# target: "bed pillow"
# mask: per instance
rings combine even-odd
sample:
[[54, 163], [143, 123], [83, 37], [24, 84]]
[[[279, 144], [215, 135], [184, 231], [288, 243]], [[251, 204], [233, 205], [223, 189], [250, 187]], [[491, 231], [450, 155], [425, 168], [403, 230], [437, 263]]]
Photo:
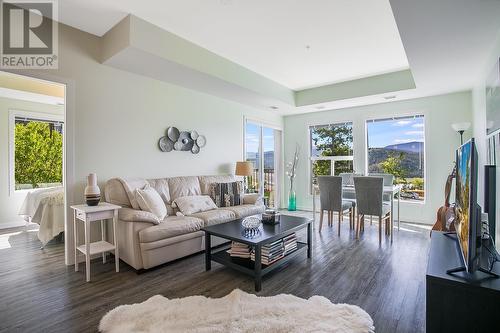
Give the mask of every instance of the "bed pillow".
[[158, 192], [148, 184], [144, 188], [135, 190], [135, 197], [139, 206], [141, 210], [150, 212], [156, 216], [160, 221], [164, 219], [167, 215], [167, 209], [164, 202]]
[[177, 198], [173, 202], [173, 206], [178, 208], [182, 214], [186, 215], [190, 215], [195, 213], [202, 212], [210, 210], [217, 209], [217, 207], [213, 201], [209, 196], [205, 195], [196, 195], [194, 196], [186, 196]]
[[228, 207], [241, 205], [242, 196], [243, 192], [243, 183], [240, 181], [234, 181], [236, 182], [219, 183], [215, 183], [211, 184], [210, 189], [210, 196], [217, 206], [218, 207]]

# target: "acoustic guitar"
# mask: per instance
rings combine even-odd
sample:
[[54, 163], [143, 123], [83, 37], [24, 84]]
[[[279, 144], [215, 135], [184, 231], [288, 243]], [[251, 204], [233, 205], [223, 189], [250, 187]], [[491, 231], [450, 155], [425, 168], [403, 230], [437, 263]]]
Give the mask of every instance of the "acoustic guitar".
[[454, 224], [455, 214], [454, 210], [454, 206], [450, 206], [450, 197], [452, 184], [453, 180], [456, 176], [456, 167], [454, 167], [451, 173], [447, 178], [445, 186], [445, 200], [444, 205], [439, 208], [437, 212], [436, 221], [432, 228], [430, 234], [432, 235], [432, 230], [440, 231], [444, 231], [451, 232], [455, 231]]

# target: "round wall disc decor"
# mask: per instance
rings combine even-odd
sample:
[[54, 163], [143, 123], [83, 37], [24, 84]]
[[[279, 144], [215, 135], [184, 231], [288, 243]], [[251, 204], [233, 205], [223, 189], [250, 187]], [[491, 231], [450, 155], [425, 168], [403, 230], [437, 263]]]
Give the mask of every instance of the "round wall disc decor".
[[185, 131], [182, 131], [180, 134], [177, 142], [181, 142], [182, 144], [181, 150], [184, 151], [190, 151], [194, 144], [194, 142], [191, 138], [190, 133]]
[[167, 130], [167, 134], [168, 138], [174, 142], [176, 142], [178, 139], [180, 134], [179, 130], [175, 127], [169, 127]]
[[161, 137], [159, 141], [159, 147], [161, 151], [165, 152], [169, 152], [173, 150], [174, 146], [174, 142], [169, 139], [168, 137], [164, 136], [165, 137]]
[[174, 149], [177, 151], [181, 151], [182, 149], [182, 142], [178, 141], [174, 143]]
[[179, 131], [177, 127], [169, 126], [166, 131], [166, 136], [161, 137], [158, 142], [159, 149], [163, 152], [169, 152], [173, 150], [178, 151], [189, 151], [194, 154], [200, 153], [202, 147], [206, 146], [206, 140], [205, 136], [199, 134], [196, 130], [186, 131]]
[[200, 148], [201, 148], [205, 146], [206, 144], [206, 140], [205, 136], [201, 135], [197, 138], [196, 143]]

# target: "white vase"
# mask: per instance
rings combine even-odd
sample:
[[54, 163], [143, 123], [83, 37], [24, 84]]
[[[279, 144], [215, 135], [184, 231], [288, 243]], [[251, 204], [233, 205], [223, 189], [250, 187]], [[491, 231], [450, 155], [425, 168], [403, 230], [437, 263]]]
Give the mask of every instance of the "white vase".
[[84, 192], [85, 199], [88, 206], [97, 206], [100, 200], [100, 189], [97, 184], [97, 177], [95, 173], [90, 173], [87, 178], [87, 185]]

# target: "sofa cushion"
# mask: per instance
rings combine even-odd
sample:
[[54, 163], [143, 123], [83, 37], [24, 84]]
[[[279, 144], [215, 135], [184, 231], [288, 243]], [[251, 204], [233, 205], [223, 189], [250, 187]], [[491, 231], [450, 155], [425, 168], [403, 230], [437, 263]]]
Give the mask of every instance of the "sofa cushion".
[[199, 230], [203, 227], [204, 221], [200, 219], [194, 217], [180, 216], [167, 216], [160, 224], [149, 227], [139, 231], [139, 239], [141, 243], [153, 242], [159, 240], [189, 233], [194, 232]]
[[158, 193], [164, 202], [166, 204], [170, 204], [171, 200], [170, 195], [168, 183], [168, 179], [166, 178], [160, 178], [156, 179], [147, 179], [147, 181], [151, 187], [155, 189]]
[[234, 175], [217, 175], [213, 176], [199, 176], [199, 181], [202, 194], [206, 195], [210, 195], [210, 185], [214, 183], [226, 183], [235, 181], [236, 179]]
[[178, 198], [173, 201], [173, 206], [179, 209], [183, 215], [191, 215], [200, 212], [211, 211], [209, 210], [217, 209], [217, 207], [213, 201], [209, 196], [204, 195], [196, 196], [190, 196], [182, 197]]
[[160, 221], [164, 219], [167, 215], [167, 209], [165, 204], [158, 192], [152, 187], [148, 184], [142, 189], [135, 189], [135, 196], [141, 210], [150, 212], [157, 216]]
[[159, 224], [161, 222], [160, 221], [157, 216], [150, 212], [146, 211], [139, 210], [135, 210], [131, 208], [125, 207], [119, 209], [118, 216], [119, 219], [126, 222], [147, 222], [155, 224]]
[[208, 211], [201, 212], [190, 215], [192, 217], [198, 218], [204, 221], [204, 226], [208, 226], [228, 222], [234, 220], [236, 217], [235, 213], [229, 210], [223, 209], [216, 209]]
[[118, 205], [122, 207], [132, 207], [128, 196], [121, 182], [116, 178], [114, 178], [107, 181], [105, 187], [104, 194], [106, 202]]
[[129, 199], [132, 208], [136, 209], [140, 209], [140, 208], [137, 201], [135, 197], [135, 190], [139, 188], [144, 188], [147, 184], [146, 180], [142, 178], [117, 178], [121, 183], [122, 184]]
[[265, 206], [261, 205], [262, 206], [250, 204], [246, 204], [242, 205], [229, 207], [224, 207], [224, 210], [228, 210], [233, 211], [237, 218], [242, 218], [253, 215], [260, 214], [264, 213], [265, 209]]
[[262, 198], [262, 195], [259, 193], [244, 193], [242, 197], [242, 204], [249, 204], [260, 205], [264, 205]]
[[172, 201], [180, 197], [196, 195], [201, 195], [200, 183], [199, 182], [198, 177], [192, 176], [187, 177], [177, 177], [169, 178], [168, 181], [170, 197]]
[[215, 203], [219, 207], [227, 207], [239, 205], [241, 204], [241, 197], [243, 193], [243, 183], [239, 181], [224, 183], [212, 183], [210, 186], [210, 196]]

